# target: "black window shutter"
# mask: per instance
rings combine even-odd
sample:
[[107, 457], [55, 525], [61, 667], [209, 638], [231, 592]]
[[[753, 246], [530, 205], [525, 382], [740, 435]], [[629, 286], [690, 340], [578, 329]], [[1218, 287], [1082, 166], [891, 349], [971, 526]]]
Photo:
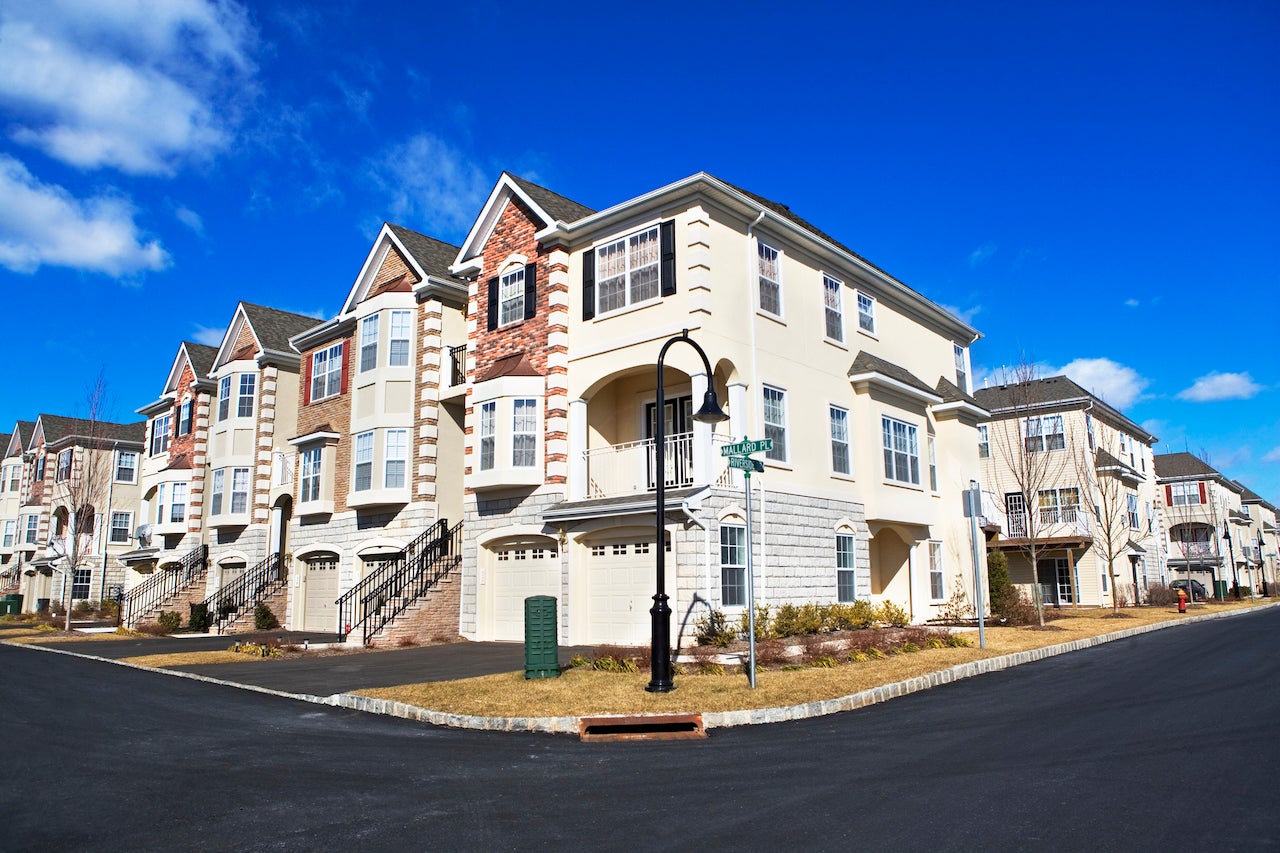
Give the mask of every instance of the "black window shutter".
[[498, 277], [493, 277], [488, 282], [487, 328], [490, 332], [498, 326], [498, 295], [499, 291], [498, 282]]
[[589, 320], [595, 317], [595, 269], [594, 265], [595, 255], [594, 250], [587, 250], [583, 256], [583, 285], [582, 289], [583, 305], [583, 320]]
[[675, 247], [674, 220], [670, 220], [660, 223], [660, 287], [662, 296], [668, 296], [676, 293]]
[[536, 314], [537, 307], [536, 302], [537, 297], [536, 278], [536, 263], [530, 263], [525, 266], [524, 285], [524, 319], [532, 319]]

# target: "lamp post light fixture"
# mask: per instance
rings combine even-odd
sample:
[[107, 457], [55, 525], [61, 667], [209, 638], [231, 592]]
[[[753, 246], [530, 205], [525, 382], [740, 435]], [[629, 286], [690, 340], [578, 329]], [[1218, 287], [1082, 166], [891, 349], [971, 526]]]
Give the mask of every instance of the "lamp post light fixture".
[[645, 688], [647, 692], [662, 693], [673, 691], [670, 645], [670, 624], [671, 610], [665, 588], [665, 483], [666, 479], [665, 440], [665, 408], [663, 372], [665, 355], [673, 343], [684, 342], [691, 346], [701, 358], [707, 379], [707, 386], [702, 405], [693, 416], [694, 420], [701, 423], [713, 424], [725, 421], [728, 417], [719, 406], [714, 389], [714, 381], [708, 357], [699, 345], [689, 337], [688, 330], [684, 329], [681, 334], [668, 339], [661, 348], [657, 359], [656, 376], [657, 381], [655, 415], [655, 463], [654, 467], [656, 486], [655, 509], [656, 591], [653, 597], [654, 604], [650, 611], [652, 619], [651, 652], [651, 681]]

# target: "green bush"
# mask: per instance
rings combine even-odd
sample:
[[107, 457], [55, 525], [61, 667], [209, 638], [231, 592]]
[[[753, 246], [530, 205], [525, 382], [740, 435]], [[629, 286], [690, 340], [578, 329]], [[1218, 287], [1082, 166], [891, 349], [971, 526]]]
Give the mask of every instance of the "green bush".
[[[755, 626], [755, 639], [758, 641], [779, 636], [771, 627], [772, 622], [769, 605], [756, 605]], [[749, 636], [749, 613], [744, 609], [739, 620], [738, 635], [745, 638]]]
[[254, 609], [254, 626], [256, 630], [271, 630], [279, 627], [279, 622], [275, 614], [265, 602], [259, 602]]
[[729, 645], [737, 636], [737, 629], [729, 624], [723, 612], [719, 610], [711, 610], [695, 623], [696, 637], [699, 645], [722, 647]]
[[822, 632], [825, 626], [824, 610], [829, 611], [829, 607], [820, 607], [812, 602], [801, 605], [785, 604], [779, 607], [773, 619], [771, 630], [772, 634], [780, 637], [812, 635]]
[[1019, 596], [1018, 591], [1010, 581], [1007, 558], [1003, 552], [998, 550], [992, 550], [987, 553], [990, 609], [993, 614], [999, 617], [1004, 617], [1006, 609], [1017, 605]]
[[910, 621], [910, 616], [905, 609], [890, 601], [886, 601], [881, 603], [878, 609], [877, 618], [888, 625], [895, 627], [905, 627]]
[[188, 626], [192, 631], [205, 632], [210, 628], [213, 620], [207, 605], [203, 603], [193, 603], [189, 605], [189, 613]]
[[182, 622], [180, 614], [176, 611], [162, 611], [159, 615], [157, 620], [161, 628], [167, 633], [173, 633], [180, 629]]

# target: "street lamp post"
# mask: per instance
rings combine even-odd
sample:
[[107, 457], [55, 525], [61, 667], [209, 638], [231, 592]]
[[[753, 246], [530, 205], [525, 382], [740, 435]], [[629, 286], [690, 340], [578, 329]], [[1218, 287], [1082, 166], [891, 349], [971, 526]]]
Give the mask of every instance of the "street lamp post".
[[686, 328], [680, 335], [668, 339], [663, 345], [658, 355], [656, 373], [657, 381], [655, 415], [655, 474], [656, 488], [655, 509], [656, 591], [653, 597], [654, 604], [650, 611], [652, 619], [651, 652], [651, 680], [645, 689], [649, 692], [660, 693], [673, 691], [670, 645], [670, 624], [671, 610], [665, 588], [665, 419], [665, 407], [663, 369], [665, 356], [669, 348], [677, 342], [687, 343], [697, 352], [703, 363], [707, 379], [707, 386], [702, 405], [693, 416], [694, 420], [703, 423], [715, 424], [729, 419], [719, 406], [714, 389], [713, 375], [708, 357], [699, 345], [691, 339]]

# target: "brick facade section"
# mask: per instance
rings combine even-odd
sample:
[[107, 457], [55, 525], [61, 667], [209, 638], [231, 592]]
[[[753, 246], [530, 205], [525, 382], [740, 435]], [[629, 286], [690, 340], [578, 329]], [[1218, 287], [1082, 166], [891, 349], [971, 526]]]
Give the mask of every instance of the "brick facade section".
[[412, 272], [409, 266], [398, 250], [392, 247], [385, 258], [369, 290], [369, 296], [377, 295], [380, 287], [388, 282], [393, 281], [404, 275], [408, 275], [413, 283], [418, 283], [419, 279]]
[[[299, 436], [308, 435], [324, 427], [340, 436], [336, 444], [333, 471], [322, 471], [322, 477], [330, 479], [335, 513], [345, 512], [348, 508], [346, 502], [351, 475], [351, 451], [350, 428], [352, 400], [351, 394], [358, 359], [353, 350], [355, 343], [354, 334], [343, 337], [328, 340], [303, 352], [300, 381], [297, 432]], [[305, 403], [311, 373], [310, 362], [315, 353], [332, 346], [340, 341], [344, 344], [344, 355], [347, 365], [345, 380], [347, 392], [309, 404]], [[300, 469], [301, 451], [295, 457], [294, 483], [300, 488]]]

